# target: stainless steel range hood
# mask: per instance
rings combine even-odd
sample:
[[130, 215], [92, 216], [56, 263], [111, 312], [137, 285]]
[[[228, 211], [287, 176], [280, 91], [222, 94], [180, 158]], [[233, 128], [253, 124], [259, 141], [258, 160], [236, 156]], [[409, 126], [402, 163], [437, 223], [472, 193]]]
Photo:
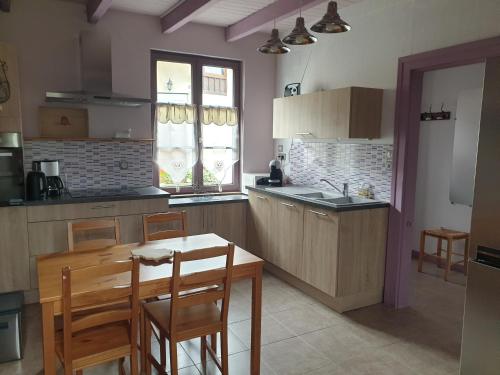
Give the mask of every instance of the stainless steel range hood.
[[46, 92], [46, 101], [50, 102], [83, 104], [94, 104], [114, 106], [122, 106], [135, 107], [151, 103], [150, 99], [130, 97], [126, 95], [114, 93], [112, 89], [111, 41], [109, 35], [98, 34], [94, 32], [87, 31], [81, 33], [79, 38], [81, 59], [81, 90], [77, 91], [55, 91]]

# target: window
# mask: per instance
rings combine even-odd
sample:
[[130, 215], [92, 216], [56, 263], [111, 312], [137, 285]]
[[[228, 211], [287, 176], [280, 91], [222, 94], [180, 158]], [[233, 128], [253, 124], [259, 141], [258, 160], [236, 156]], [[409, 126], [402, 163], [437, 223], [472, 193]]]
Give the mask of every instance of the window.
[[[154, 134], [156, 135], [155, 157], [157, 164], [155, 179], [158, 186], [173, 193], [182, 193], [216, 191], [239, 191], [240, 141], [240, 62], [236, 61], [158, 51], [152, 51], [152, 87], [153, 109], [157, 108], [168, 112], [172, 108], [182, 114], [178, 117], [179, 121], [171, 121], [169, 115], [160, 121], [157, 117], [153, 117]], [[227, 118], [233, 121], [221, 121]]]

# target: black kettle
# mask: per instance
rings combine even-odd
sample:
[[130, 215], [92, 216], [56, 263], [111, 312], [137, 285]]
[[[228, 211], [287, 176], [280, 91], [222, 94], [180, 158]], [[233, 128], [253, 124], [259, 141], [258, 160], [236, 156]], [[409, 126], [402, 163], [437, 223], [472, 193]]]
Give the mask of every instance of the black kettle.
[[30, 171], [27, 175], [27, 179], [26, 183], [27, 187], [27, 200], [41, 200], [46, 198], [48, 190], [47, 179], [44, 172], [37, 171]]

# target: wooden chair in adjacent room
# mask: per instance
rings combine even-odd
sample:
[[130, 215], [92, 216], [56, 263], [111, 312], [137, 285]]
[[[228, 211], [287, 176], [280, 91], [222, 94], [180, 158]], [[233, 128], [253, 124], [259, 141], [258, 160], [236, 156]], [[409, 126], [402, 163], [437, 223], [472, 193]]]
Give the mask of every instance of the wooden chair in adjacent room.
[[[201, 341], [201, 352], [202, 364], [206, 365], [207, 351], [223, 375], [228, 375], [228, 329], [227, 322], [234, 252], [234, 244], [230, 243], [226, 246], [201, 249], [183, 253], [175, 251], [171, 282], [171, 299], [144, 304], [143, 309], [145, 324], [145, 343], [142, 355], [146, 362], [146, 374], [151, 374], [152, 364], [161, 374], [166, 374], [166, 358], [162, 355], [160, 364], [153, 356], [151, 352], [151, 338], [153, 326], [160, 331], [160, 350], [162, 354], [166, 353], [166, 344], [165, 337], [169, 342], [170, 364], [169, 374], [178, 375], [177, 348], [177, 343], [200, 337]], [[205, 262], [209, 270], [180, 276], [181, 264], [190, 262]], [[217, 358], [216, 345], [207, 346], [207, 336], [215, 336], [219, 332], [221, 336], [221, 360]], [[225, 266], [219, 263], [215, 263], [211, 266], [213, 258], [226, 256]], [[219, 308], [217, 301], [222, 301]]]
[[[187, 221], [187, 216], [186, 211], [181, 211], [179, 212], [172, 212], [152, 214], [143, 216], [144, 238], [145, 242], [157, 240], [188, 236]], [[151, 226], [171, 225], [172, 223], [178, 228], [172, 229], [168, 229], [162, 228], [157, 231], [152, 231]]]
[[123, 365], [125, 357], [130, 357], [130, 373], [134, 375], [138, 374], [138, 348], [137, 344], [139, 312], [139, 261], [137, 257], [131, 260], [114, 262], [101, 265], [77, 269], [64, 268], [62, 272], [62, 282], [63, 298], [62, 302], [63, 320], [63, 330], [56, 333], [56, 353], [62, 364], [65, 375], [69, 375], [76, 371], [77, 375], [81, 375], [86, 368], [115, 360], [119, 360], [119, 375], [125, 375]]
[[[88, 220], [68, 223], [68, 251], [77, 251], [94, 250], [115, 245], [120, 244], [120, 228], [118, 218], [112, 219], [104, 219]], [[107, 239], [106, 234], [110, 234]]]

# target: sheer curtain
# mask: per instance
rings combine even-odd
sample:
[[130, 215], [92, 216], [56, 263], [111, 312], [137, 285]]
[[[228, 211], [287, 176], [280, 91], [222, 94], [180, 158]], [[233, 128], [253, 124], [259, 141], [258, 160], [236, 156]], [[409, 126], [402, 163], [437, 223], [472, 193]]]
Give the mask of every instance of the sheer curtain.
[[195, 134], [196, 110], [196, 106], [185, 104], [158, 103], [156, 107], [156, 138], [157, 142], [156, 155], [156, 162], [160, 169], [160, 185], [174, 185], [179, 193], [181, 185], [192, 185], [192, 170], [198, 159]]
[[238, 109], [233, 107], [224, 107], [200, 106], [200, 119], [202, 130], [203, 143], [202, 162], [205, 170], [204, 173], [214, 177], [218, 186], [218, 190], [222, 193], [222, 183], [232, 183], [234, 176], [232, 176], [233, 166], [239, 159], [239, 152], [238, 147], [239, 143], [238, 136]]

